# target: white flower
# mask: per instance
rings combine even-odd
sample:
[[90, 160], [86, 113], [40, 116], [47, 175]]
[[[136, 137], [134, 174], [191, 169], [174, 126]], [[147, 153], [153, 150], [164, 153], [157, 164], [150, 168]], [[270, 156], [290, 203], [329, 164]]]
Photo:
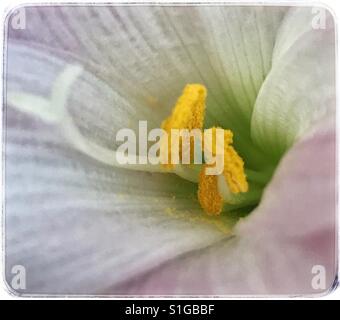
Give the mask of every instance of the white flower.
[[[25, 7], [26, 30], [10, 29], [7, 47], [5, 183], [6, 245], [6, 278], [10, 285], [12, 265], [24, 265], [27, 275], [27, 293], [138, 294], [310, 294], [324, 292], [332, 286], [336, 275], [335, 198], [335, 123], [334, 20], [325, 10], [325, 28], [317, 28], [313, 23], [316, 13], [309, 7], [169, 7], [155, 6], [125, 7], [42, 7]], [[203, 83], [208, 91], [205, 127], [218, 125], [234, 131], [235, 147], [249, 168], [260, 171], [275, 167], [273, 178], [266, 187], [259, 206], [238, 222], [241, 212], [209, 218], [203, 213], [196, 199], [197, 185], [171, 174], [140, 172], [114, 167], [110, 162], [117, 130], [126, 127], [136, 129], [139, 120], [147, 120], [151, 127], [157, 127], [168, 115], [177, 97], [187, 83]], [[322, 265], [326, 273], [325, 285], [318, 288], [312, 286], [314, 265]]]

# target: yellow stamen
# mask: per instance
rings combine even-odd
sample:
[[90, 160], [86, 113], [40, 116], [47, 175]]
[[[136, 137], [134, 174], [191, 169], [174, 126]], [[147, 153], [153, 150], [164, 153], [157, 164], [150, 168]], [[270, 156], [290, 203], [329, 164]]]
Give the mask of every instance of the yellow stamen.
[[200, 173], [198, 191], [198, 199], [201, 206], [205, 212], [209, 215], [218, 215], [221, 213], [223, 206], [223, 199], [219, 192], [217, 180], [219, 178], [215, 175], [206, 175], [205, 170], [210, 165], [204, 165]]
[[[167, 132], [168, 136], [168, 165], [165, 165], [169, 168], [172, 168], [171, 159], [171, 129], [186, 129], [190, 130], [197, 129], [202, 129], [204, 120], [205, 110], [205, 103], [207, 94], [207, 90], [203, 85], [199, 84], [188, 84], [184, 89], [182, 94], [177, 101], [175, 106], [172, 111], [172, 113], [167, 119], [163, 121], [161, 127]], [[190, 144], [194, 144], [193, 137], [192, 137]], [[194, 149], [192, 145], [191, 146], [191, 152]]]
[[225, 178], [232, 193], [247, 192], [248, 190], [248, 184], [244, 170], [244, 163], [241, 157], [237, 153], [233, 147], [229, 145], [225, 148], [224, 161], [224, 169], [223, 173]]
[[[207, 93], [206, 88], [200, 84], [188, 84], [184, 89], [169, 117], [163, 121], [161, 126], [167, 133], [167, 139], [163, 143], [167, 142], [167, 151], [163, 154], [162, 159], [167, 158], [167, 164], [164, 164], [167, 168], [172, 169], [173, 165], [171, 157], [171, 129], [186, 129], [190, 131], [194, 129], [202, 130], [204, 121], [205, 111], [205, 104]], [[223, 174], [227, 187], [231, 194], [235, 194], [248, 191], [248, 185], [244, 170], [244, 162], [232, 146], [233, 140], [233, 133], [229, 130], [224, 130], [223, 146], [217, 140], [216, 127], [212, 127], [212, 143], [203, 147], [206, 153], [209, 150], [213, 158], [219, 155], [223, 155], [224, 164], [223, 169]], [[219, 175], [206, 175], [206, 169], [215, 164], [204, 164], [199, 175], [198, 199], [204, 211], [210, 215], [219, 215], [223, 209], [223, 205], [226, 200], [220, 193], [218, 183]], [[194, 144], [194, 138], [190, 137], [190, 164], [193, 158]], [[179, 140], [179, 159], [182, 159], [182, 139]]]
[[[244, 163], [241, 157], [237, 153], [231, 144], [233, 140], [233, 133], [229, 130], [224, 130], [224, 145], [223, 147], [217, 142], [216, 128], [214, 127], [209, 130], [212, 130], [212, 145], [204, 146], [205, 150], [210, 147], [213, 157], [223, 152], [224, 160], [224, 167], [223, 174], [229, 189], [232, 193], [236, 194], [240, 192], [248, 192], [248, 184], [244, 170]], [[198, 199], [203, 209], [209, 214], [215, 214], [217, 215], [221, 213], [223, 205], [223, 200], [218, 188], [218, 176], [206, 175], [205, 171], [207, 164], [202, 170], [200, 174], [199, 182]]]
[[203, 85], [199, 84], [188, 84], [184, 89], [182, 95], [179, 97], [170, 117], [163, 121], [162, 126], [163, 129], [170, 132], [171, 129], [187, 129], [191, 130], [197, 128], [201, 129], [203, 125], [205, 109], [205, 101], [207, 93], [206, 89]]

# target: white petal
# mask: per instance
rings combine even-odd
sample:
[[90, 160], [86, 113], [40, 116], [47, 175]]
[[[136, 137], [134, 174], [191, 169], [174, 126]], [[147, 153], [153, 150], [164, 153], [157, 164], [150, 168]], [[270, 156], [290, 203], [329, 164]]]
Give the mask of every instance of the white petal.
[[278, 33], [273, 56], [273, 65], [259, 93], [254, 110], [251, 131], [254, 141], [264, 149], [269, 154], [273, 154], [277, 157], [290, 147], [308, 128], [327, 114], [335, 111], [335, 46], [334, 23], [333, 18], [327, 9], [321, 8], [326, 20], [325, 29], [321, 28], [317, 29], [318, 25], [318, 11], [314, 11], [312, 7], [301, 7], [290, 10], [280, 28]]
[[[131, 108], [111, 104], [122, 116], [122, 127], [128, 119], [134, 127], [136, 121], [130, 117], [134, 109], [139, 116], [139, 120], [148, 120], [150, 127], [158, 127], [163, 119], [167, 117], [186, 83], [201, 83], [207, 86], [208, 90], [207, 112], [205, 120], [205, 127], [220, 126], [233, 130], [235, 134], [234, 145], [249, 167], [256, 169], [262, 160], [261, 152], [248, 143], [250, 139], [250, 117], [257, 93], [271, 66], [271, 59], [277, 30], [286, 11], [285, 7], [209, 6], [140, 6], [56, 7], [39, 7], [27, 7], [26, 14], [28, 23], [26, 30], [10, 30], [10, 41], [18, 40], [28, 45], [81, 65], [104, 82], [103, 91], [110, 89], [124, 99]], [[86, 115], [91, 125], [87, 133], [96, 132], [101, 141], [106, 139], [99, 130], [93, 130], [93, 123], [98, 123], [102, 127], [112, 124], [112, 116], [107, 116], [113, 109], [106, 110], [107, 102], [100, 105], [100, 119], [96, 119], [98, 114], [93, 107]], [[92, 93], [89, 87], [85, 92]], [[83, 100], [89, 101], [86, 95]], [[128, 109], [126, 113], [120, 110]]]
[[[133, 128], [136, 136], [139, 136], [136, 117], [142, 113], [135, 112], [131, 117], [129, 113], [130, 104], [110, 89], [103, 93], [105, 99], [110, 95], [115, 96], [116, 109], [112, 109], [111, 105], [101, 104], [101, 89], [105, 89], [105, 84], [87, 72], [79, 65], [68, 65], [60, 59], [57, 64], [52, 58], [37, 51], [13, 44], [10, 51], [11, 55], [8, 74], [8, 91], [6, 95], [7, 103], [21, 111], [46, 122], [55, 125], [64, 136], [65, 142], [87, 155], [104, 164], [133, 170], [153, 172], [163, 172], [170, 173], [161, 165], [150, 165], [151, 159], [147, 158], [147, 162], [140, 162], [147, 157], [143, 155], [135, 156], [137, 163], [125, 165], [118, 161], [115, 147], [105, 145], [104, 140], [111, 136], [113, 131], [117, 132], [125, 121], [126, 125]], [[97, 133], [98, 133], [96, 118], [87, 119], [82, 115], [86, 108], [90, 110], [89, 114], [94, 114], [98, 115], [96, 103], [106, 112], [106, 118], [118, 115], [113, 122], [98, 128], [106, 134], [98, 141]], [[32, 75], [27, 72], [25, 66], [30, 64], [27, 60], [32, 60], [39, 72], [40, 77], [39, 81], [43, 81], [46, 77], [51, 88], [42, 94], [40, 89], [47, 84], [36, 85], [32, 88], [28, 82], [32, 80]], [[180, 165], [178, 165], [171, 171], [188, 180], [197, 182], [196, 176]], [[46, 69], [51, 71], [44, 72], [46, 63], [55, 67], [48, 66]], [[85, 120], [90, 121], [96, 121], [93, 123], [80, 123]], [[108, 144], [115, 144], [115, 141], [108, 141]], [[134, 119], [135, 125], [131, 124]], [[33, 94], [30, 92], [38, 92]], [[87, 134], [82, 131], [87, 131]]]
[[[25, 293], [105, 293], [107, 288], [138, 274], [187, 251], [204, 247], [226, 236], [227, 228], [219, 220], [205, 218], [196, 200], [196, 185], [170, 175], [164, 175], [129, 171], [105, 166], [73, 148], [60, 130], [58, 112], [54, 112], [46, 102], [51, 100], [53, 85], [67, 65], [64, 61], [20, 46], [16, 47], [12, 44], [9, 50], [8, 75], [6, 85], [8, 92], [23, 92], [28, 95], [33, 105], [22, 104], [23, 95], [7, 101], [18, 104], [14, 109], [9, 102], [6, 107], [5, 206], [6, 234], [6, 279], [10, 285], [12, 266], [20, 264], [26, 268], [27, 286]], [[104, 147], [112, 147], [114, 131], [128, 123], [130, 111], [133, 119], [139, 119], [136, 110], [129, 108], [129, 103], [90, 73], [86, 72], [80, 75], [72, 86], [70, 96], [66, 101], [66, 106], [78, 128], [87, 139]], [[89, 114], [96, 114], [98, 119], [90, 118]], [[34, 101], [33, 97], [42, 97]], [[117, 106], [110, 104], [117, 101]]]
[[[70, 92], [64, 94], [68, 97], [67, 106], [68, 112], [72, 115], [78, 115], [73, 119], [84, 135], [94, 141], [106, 146], [111, 146], [115, 139], [117, 131], [122, 128], [131, 128], [138, 132], [138, 120], [147, 119], [150, 127], [157, 125], [152, 118], [152, 113], [147, 117], [136, 101], [131, 100], [129, 97], [123, 97], [112, 89], [108, 84], [85, 69], [81, 74], [70, 83]], [[54, 85], [56, 81], [67, 67], [69, 63], [48, 53], [34, 49], [30, 49], [15, 42], [11, 42], [8, 47], [7, 87], [8, 99], [15, 99], [18, 104], [24, 96], [33, 96], [43, 99], [52, 99]], [[46, 114], [47, 119], [54, 114], [56, 119], [61, 119], [60, 110], [37, 110], [38, 106], [43, 107], [41, 103], [36, 107], [31, 106], [29, 111], [33, 111], [40, 117], [44, 117], [44, 115], [38, 115], [40, 111]], [[21, 109], [29, 107], [20, 105]], [[63, 79], [61, 82], [68, 88]], [[57, 90], [57, 98], [61, 90]]]
[[236, 126], [234, 114], [242, 114], [249, 121], [253, 105], [258, 91], [271, 66], [271, 60], [276, 31], [282, 19], [285, 9], [278, 7], [223, 6], [215, 7], [185, 7], [143, 6], [65, 7], [31, 7], [26, 10], [28, 24], [26, 30], [18, 32], [11, 29], [11, 37], [24, 41], [28, 41], [30, 45], [43, 45], [53, 50], [54, 54], [71, 54], [96, 70], [97, 74], [123, 96], [138, 101], [139, 105], [150, 113], [156, 111], [162, 119], [166, 116], [186, 83], [199, 82], [207, 85], [209, 91], [207, 124]]
[[[198, 34], [198, 37], [203, 35], [203, 46], [206, 51], [206, 58], [215, 74], [216, 78], [213, 86], [217, 88], [222, 85], [222, 106], [227, 105], [238, 117], [242, 116], [249, 120], [257, 94], [271, 66], [272, 54], [276, 33], [285, 12], [285, 8], [274, 7], [226, 6], [224, 7], [218, 7], [200, 8], [199, 12], [198, 21], [202, 21], [202, 27], [196, 32], [192, 28], [192, 34]], [[203, 65], [205, 61], [201, 59]]]

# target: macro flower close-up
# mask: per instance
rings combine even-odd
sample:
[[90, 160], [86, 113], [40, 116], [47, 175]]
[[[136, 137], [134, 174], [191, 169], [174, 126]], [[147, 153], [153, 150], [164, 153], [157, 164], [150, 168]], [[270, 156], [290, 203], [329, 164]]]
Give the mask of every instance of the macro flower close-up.
[[[8, 288], [20, 294], [57, 295], [218, 295], [318, 295], [328, 293], [335, 285], [337, 269], [336, 168], [335, 21], [329, 10], [322, 7], [301, 6], [213, 5], [135, 5], [129, 6], [89, 5], [31, 6], [13, 8], [6, 18], [4, 85], [4, 168], [5, 271]], [[18, 283], [15, 270], [25, 270], [25, 284]], [[196, 132], [188, 137], [181, 134], [176, 144], [173, 132]]]

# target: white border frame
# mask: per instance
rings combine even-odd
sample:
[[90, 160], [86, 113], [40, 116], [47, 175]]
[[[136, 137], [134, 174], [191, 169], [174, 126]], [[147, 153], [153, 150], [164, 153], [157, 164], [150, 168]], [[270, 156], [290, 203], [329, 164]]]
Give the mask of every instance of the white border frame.
[[[4, 232], [2, 232], [0, 239], [0, 247], [2, 251], [0, 265], [0, 300], [4, 299], [6, 300], [35, 299], [39, 298], [42, 299], [100, 299], [105, 297], [105, 299], [124, 300], [128, 299], [141, 300], [159, 299], [164, 300], [182, 299], [187, 300], [205, 300], [246, 299], [256, 300], [261, 299], [270, 299], [275, 300], [289, 297], [287, 296], [250, 296], [246, 297], [242, 296], [229, 296], [213, 298], [209, 296], [192, 297], [188, 296], [172, 296], [168, 297], [160, 296], [111, 296], [79, 295], [70, 296], [62, 295], [53, 295], [49, 296], [39, 295], [35, 295], [17, 296], [10, 292], [4, 280]], [[156, 1], [148, 1], [134, 0], [120, 1], [114, 0], [108, 1], [84, 0], [80, 1], [74, 0], [73, 1], [57, 0], [42, 1], [36, 0], [27, 1], [13, 0], [1, 0], [0, 5], [2, 16], [0, 31], [1, 49], [2, 57], [4, 57], [3, 47], [5, 31], [4, 29], [7, 16], [14, 8], [23, 5], [48, 5], [87, 4], [106, 5], [110, 4], [123, 5], [153, 5], [195, 5], [200, 3], [200, 1], [184, 0], [180, 0], [164, 1], [160, 0]], [[260, 1], [236, 1], [202, 1], [201, 4], [220, 5], [224, 4], [233, 5], [263, 5], [278, 6], [282, 5], [291, 6], [311, 6], [316, 5], [326, 7], [334, 15], [336, 27], [340, 13], [340, 1], [336, 0], [310, 1], [272, 1], [268, 0]], [[309, 297], [291, 297], [299, 300], [318, 299], [340, 300], [340, 288], [325, 295]], [[337, 161], [340, 159], [340, 152], [338, 146], [338, 139], [340, 127], [340, 112], [337, 111]], [[339, 68], [339, 64], [337, 59], [336, 63], [337, 67], [336, 73], [337, 99], [337, 109], [338, 107], [339, 81], [338, 82]], [[3, 168], [3, 145], [1, 142], [0, 153], [0, 167]], [[0, 125], [0, 141], [3, 141], [3, 123], [1, 120]], [[3, 213], [0, 216], [0, 225], [4, 231]], [[339, 52], [340, 46], [336, 30], [337, 53]], [[340, 237], [339, 226], [337, 222], [338, 232], [338, 251], [340, 251], [339, 242]], [[4, 182], [3, 172], [1, 168], [1, 186], [1, 190]], [[1, 75], [5, 71], [3, 62], [1, 64]], [[0, 90], [2, 100], [3, 98], [3, 83]], [[1, 197], [1, 206], [3, 211], [4, 199]], [[1, 119], [3, 119], [3, 111], [1, 106], [0, 113]], [[337, 187], [337, 197], [339, 200], [340, 191]], [[339, 176], [338, 174], [337, 185], [339, 187]], [[339, 161], [336, 168], [339, 170]], [[338, 209], [337, 211], [337, 218], [339, 219]], [[339, 267], [338, 269], [338, 277], [339, 275]], [[335, 58], [338, 59], [338, 54]]]

